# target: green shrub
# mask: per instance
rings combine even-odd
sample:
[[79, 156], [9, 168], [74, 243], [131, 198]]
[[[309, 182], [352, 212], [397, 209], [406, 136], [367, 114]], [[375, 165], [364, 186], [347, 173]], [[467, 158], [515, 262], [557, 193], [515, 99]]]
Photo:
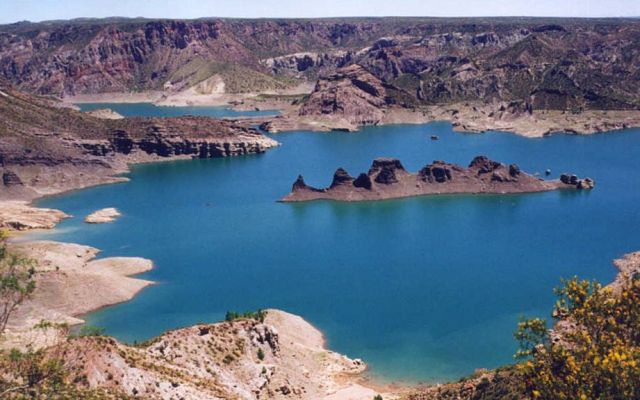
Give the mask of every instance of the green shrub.
[[34, 278], [35, 272], [33, 261], [12, 253], [8, 251], [7, 246], [8, 234], [4, 231], [0, 231], [0, 335], [4, 332], [10, 317], [20, 304], [32, 294], [35, 289], [35, 282]]
[[72, 336], [77, 337], [96, 337], [105, 336], [105, 333], [104, 328], [88, 325], [83, 325], [78, 332], [74, 335]]
[[253, 312], [250, 311], [242, 313], [234, 311], [227, 311], [225, 317], [225, 321], [229, 322], [240, 319], [252, 319], [263, 323], [266, 317], [267, 312], [261, 309]]

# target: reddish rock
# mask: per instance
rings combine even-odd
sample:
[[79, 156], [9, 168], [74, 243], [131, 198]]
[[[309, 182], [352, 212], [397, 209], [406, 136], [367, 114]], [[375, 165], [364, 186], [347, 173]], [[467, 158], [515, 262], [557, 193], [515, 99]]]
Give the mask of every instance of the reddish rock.
[[[361, 173], [354, 181], [339, 178], [340, 184], [333, 184], [324, 190], [306, 186], [299, 176], [292, 192], [282, 199], [287, 202], [304, 201], [322, 199], [345, 201], [356, 201], [377, 200], [434, 194], [491, 193], [499, 194], [537, 192], [561, 189], [585, 189], [594, 187], [592, 179], [576, 180], [576, 184], [571, 184], [572, 178], [564, 174], [562, 180], [543, 180], [523, 172], [514, 164], [508, 166], [479, 155], [474, 159], [467, 168], [441, 161], [435, 161], [414, 174], [406, 171], [398, 159], [376, 158], [367, 174]], [[339, 169], [335, 176], [343, 177], [346, 171]]]

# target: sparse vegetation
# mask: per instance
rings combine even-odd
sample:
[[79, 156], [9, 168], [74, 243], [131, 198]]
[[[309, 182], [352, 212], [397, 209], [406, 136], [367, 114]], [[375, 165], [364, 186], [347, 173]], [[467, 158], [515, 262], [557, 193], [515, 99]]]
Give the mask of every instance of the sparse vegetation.
[[105, 332], [104, 328], [94, 326], [90, 325], [83, 325], [77, 333], [72, 336], [77, 337], [98, 337], [105, 336]]
[[265, 354], [264, 352], [260, 347], [257, 352], [257, 356], [260, 361], [264, 360], [265, 356]]
[[17, 400], [36, 399], [61, 400], [72, 399], [98, 400], [107, 399], [130, 399], [126, 395], [114, 390], [108, 392], [104, 390], [83, 388], [71, 380], [59, 355], [37, 351], [22, 352], [16, 349], [6, 352], [0, 352], [0, 369], [3, 373], [0, 383], [0, 399], [13, 399]]
[[233, 311], [227, 311], [225, 317], [225, 321], [229, 322], [240, 319], [252, 319], [260, 322], [264, 322], [265, 318], [266, 318], [267, 312], [263, 310], [258, 310], [254, 312], [250, 311], [242, 313]]
[[258, 92], [268, 90], [284, 89], [293, 83], [291, 80], [283, 77], [272, 76], [242, 65], [235, 63], [225, 63], [207, 60], [203, 58], [196, 58], [178, 69], [169, 77], [169, 81], [173, 83], [186, 81], [188, 87], [195, 86], [216, 75], [218, 75], [224, 82], [224, 90], [228, 93], [239, 93]]
[[9, 319], [19, 304], [20, 304], [32, 294], [35, 289], [35, 282], [34, 278], [35, 272], [32, 261], [10, 252], [7, 248], [7, 244], [8, 234], [4, 231], [0, 231], [0, 336], [4, 331], [8, 323]]

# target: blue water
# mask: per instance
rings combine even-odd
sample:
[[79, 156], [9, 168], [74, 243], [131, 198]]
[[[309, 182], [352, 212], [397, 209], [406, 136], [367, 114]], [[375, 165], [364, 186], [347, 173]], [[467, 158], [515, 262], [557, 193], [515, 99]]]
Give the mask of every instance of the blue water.
[[193, 106], [184, 107], [164, 106], [158, 106], [151, 103], [82, 103], [77, 105], [83, 112], [107, 108], [116, 112], [125, 117], [176, 117], [188, 115], [205, 116], [214, 118], [233, 117], [249, 117], [268, 116], [279, 115], [278, 111], [271, 110], [253, 111], [236, 111], [227, 107]]
[[[359, 133], [321, 133], [297, 132], [273, 135], [283, 145], [260, 156], [148, 164], [134, 167], [129, 183], [101, 186], [39, 201], [42, 206], [59, 208], [76, 216], [43, 238], [89, 244], [104, 250], [102, 256], [142, 256], [154, 260], [156, 269], [142, 276], [158, 282], [130, 302], [90, 314], [89, 323], [106, 328], [107, 332], [127, 341], [142, 340], [166, 330], [203, 321], [221, 320], [227, 310], [283, 309], [303, 316], [324, 331], [331, 349], [368, 361], [374, 376], [389, 380], [416, 381], [441, 381], [459, 378], [481, 367], [491, 368], [511, 362], [516, 345], [512, 337], [519, 315], [548, 316], [554, 301], [552, 291], [562, 277], [577, 275], [607, 282], [615, 276], [612, 259], [640, 248], [640, 129], [589, 136], [558, 135], [532, 140], [506, 133], [455, 134], [448, 123], [363, 128]], [[466, 164], [479, 153], [507, 163], [517, 163], [529, 173], [551, 168], [555, 177], [565, 171], [594, 178], [598, 186], [591, 192], [566, 191], [521, 195], [444, 196], [349, 204], [324, 202], [286, 204], [275, 201], [285, 195], [299, 172], [310, 185], [327, 186], [339, 165], [353, 174], [367, 170], [373, 158], [381, 156], [399, 157], [409, 170], [415, 170], [436, 158]], [[93, 210], [112, 205], [125, 214], [113, 224], [85, 225], [81, 220]], [[441, 136], [439, 141], [428, 140], [433, 134]]]

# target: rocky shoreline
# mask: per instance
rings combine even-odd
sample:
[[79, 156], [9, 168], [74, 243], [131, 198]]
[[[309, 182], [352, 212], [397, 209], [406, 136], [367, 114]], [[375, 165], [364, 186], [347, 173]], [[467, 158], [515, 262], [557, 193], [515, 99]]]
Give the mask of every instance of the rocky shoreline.
[[296, 202], [317, 200], [360, 201], [380, 200], [416, 196], [443, 194], [470, 194], [491, 193], [498, 194], [538, 192], [563, 189], [591, 189], [596, 185], [590, 178], [580, 179], [576, 175], [563, 174], [559, 180], [544, 180], [522, 172], [515, 163], [508, 166], [491, 160], [484, 156], [478, 156], [472, 160], [467, 168], [437, 160], [427, 165], [416, 173], [408, 173], [398, 159], [381, 158], [374, 160], [368, 172], [352, 177], [341, 167], [335, 172], [332, 183], [328, 188], [320, 189], [309, 186], [305, 183], [303, 177], [299, 176], [293, 185], [292, 192], [283, 198], [282, 202]]
[[[107, 305], [129, 300], [152, 282], [130, 276], [152, 269], [152, 263], [146, 259], [117, 257], [94, 260], [99, 250], [87, 246], [45, 241], [11, 243], [13, 250], [37, 261], [36, 269], [37, 289], [33, 297], [21, 306], [9, 325], [9, 331], [0, 344], [0, 348], [41, 349], [52, 357], [62, 357], [71, 379], [78, 379], [79, 385], [92, 389], [103, 389], [113, 393], [154, 398], [215, 399], [237, 398], [349, 400], [369, 400], [379, 393], [386, 399], [436, 400], [454, 394], [460, 399], [469, 400], [477, 398], [490, 383], [498, 385], [511, 378], [508, 371], [479, 371], [472, 377], [460, 383], [407, 387], [381, 385], [365, 380], [366, 363], [328, 350], [321, 332], [299, 317], [279, 310], [267, 310], [263, 318], [251, 316], [226, 322], [196, 325], [167, 332], [140, 345], [130, 346], [108, 337], [83, 337], [69, 340], [67, 324], [82, 323], [78, 316]], [[631, 253], [613, 262], [619, 272], [614, 282], [609, 285], [615, 292], [640, 272], [640, 253]]]
[[150, 260], [133, 257], [113, 257], [96, 260], [99, 250], [92, 247], [69, 243], [46, 241], [19, 241], [9, 245], [12, 251], [35, 262], [36, 280], [36, 290], [31, 298], [19, 306], [15, 314], [11, 317], [2, 347], [7, 348], [38, 348], [51, 345], [46, 335], [35, 335], [32, 328], [42, 321], [54, 324], [76, 325], [85, 322], [77, 317], [100, 308], [130, 300], [138, 293], [153, 282], [130, 277], [151, 270], [153, 266]]
[[[261, 129], [273, 133], [298, 130], [355, 132], [363, 126], [397, 124], [421, 124], [437, 121], [449, 121], [456, 131], [478, 133], [492, 130], [512, 132], [527, 137], [540, 137], [555, 133], [588, 134], [635, 127], [640, 127], [640, 109], [596, 109], [580, 110], [536, 109], [526, 100], [502, 101], [498, 100], [453, 102], [441, 104], [424, 104], [414, 103], [406, 99], [407, 93], [385, 82], [360, 65], [352, 65], [338, 70], [333, 74], [319, 79], [312, 92], [298, 104], [284, 109], [282, 115], [261, 120]], [[402, 97], [406, 102], [398, 101]]]

